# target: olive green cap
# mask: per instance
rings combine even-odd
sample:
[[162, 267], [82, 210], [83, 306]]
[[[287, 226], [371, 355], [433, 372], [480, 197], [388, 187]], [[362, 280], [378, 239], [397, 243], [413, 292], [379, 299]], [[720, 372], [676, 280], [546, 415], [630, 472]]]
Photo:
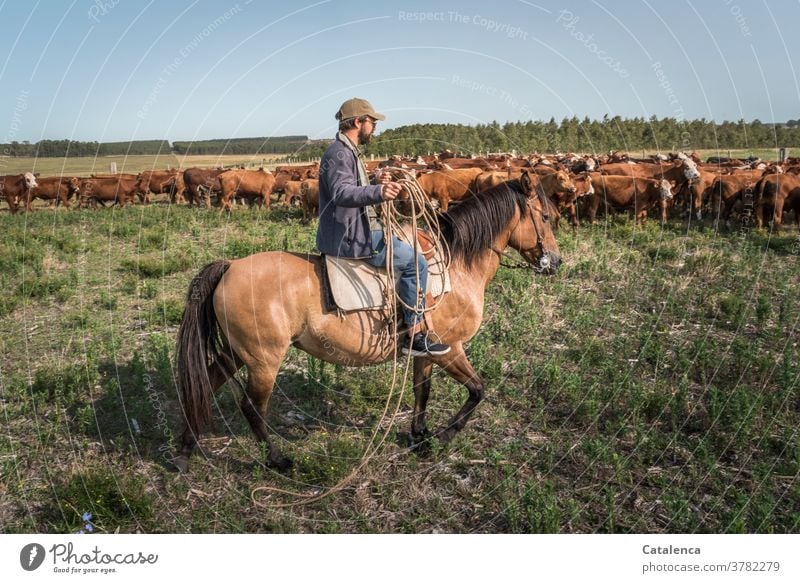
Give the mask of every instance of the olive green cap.
[[364, 116], [368, 116], [378, 120], [385, 120], [385, 116], [374, 111], [373, 107], [367, 100], [358, 98], [353, 98], [344, 102], [336, 113], [335, 118], [340, 121]]

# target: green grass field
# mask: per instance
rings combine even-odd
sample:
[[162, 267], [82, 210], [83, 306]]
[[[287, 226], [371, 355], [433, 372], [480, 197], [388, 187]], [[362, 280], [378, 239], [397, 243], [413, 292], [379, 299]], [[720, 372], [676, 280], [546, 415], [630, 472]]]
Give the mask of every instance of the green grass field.
[[[238, 209], [231, 213], [155, 205], [103, 211], [48, 211], [1, 217], [0, 386], [0, 532], [70, 533], [83, 527], [82, 514], [91, 511], [98, 532], [450, 532], [557, 533], [800, 532], [800, 371], [798, 345], [800, 239], [795, 231], [717, 233], [674, 222], [662, 229], [656, 220], [636, 228], [626, 218], [557, 234], [565, 263], [557, 276], [546, 278], [503, 268], [489, 288], [483, 328], [468, 346], [469, 357], [488, 382], [487, 396], [464, 431], [448, 446], [423, 455], [407, 452], [398, 436], [410, 428], [410, 386], [385, 444], [343, 489], [306, 507], [261, 509], [250, 501], [254, 487], [273, 486], [296, 492], [325, 491], [358, 466], [387, 398], [393, 367], [351, 369], [325, 364], [293, 349], [283, 366], [267, 421], [296, 467], [285, 477], [263, 467], [264, 456], [237, 407], [238, 389], [232, 384], [221, 390], [215, 432], [206, 437], [186, 476], [172, 472], [168, 460], [181, 422], [173, 378], [174, 341], [189, 281], [206, 262], [274, 249], [313, 250], [314, 228], [301, 225], [299, 211], [277, 208], [267, 211]], [[429, 410], [432, 426], [439, 426], [465, 399], [465, 389], [436, 371]], [[260, 503], [298, 501], [292, 496], [256, 492]]]

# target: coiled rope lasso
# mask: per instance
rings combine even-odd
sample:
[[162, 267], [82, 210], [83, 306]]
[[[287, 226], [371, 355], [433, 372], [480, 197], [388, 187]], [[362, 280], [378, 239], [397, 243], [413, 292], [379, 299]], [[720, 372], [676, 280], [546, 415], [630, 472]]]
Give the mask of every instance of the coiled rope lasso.
[[[394, 292], [395, 301], [390, 301], [388, 317], [392, 327], [393, 349], [393, 372], [391, 386], [380, 418], [377, 422], [362, 456], [356, 467], [329, 489], [319, 492], [295, 492], [271, 486], [261, 486], [251, 490], [251, 500], [256, 507], [276, 509], [307, 505], [323, 499], [344, 489], [375, 456], [388, 437], [393, 427], [393, 422], [389, 422], [384, 431], [379, 435], [381, 427], [387, 418], [395, 419], [402, 405], [412, 362], [411, 354], [406, 355], [400, 391], [397, 390], [399, 352], [398, 347], [398, 303], [403, 308], [419, 312], [418, 306], [409, 306], [398, 297], [394, 265], [394, 237], [405, 241], [412, 246], [417, 282], [416, 298], [425, 293], [419, 286], [419, 270], [418, 253], [422, 252], [417, 242], [418, 225], [422, 225], [430, 234], [436, 248], [436, 253], [445, 263], [445, 274], [449, 264], [449, 251], [443, 247], [438, 217], [431, 209], [428, 197], [412, 173], [400, 168], [391, 168], [407, 195], [398, 201], [384, 201], [380, 207], [387, 253], [388, 289]], [[272, 493], [295, 497], [294, 501], [267, 503], [257, 500], [258, 493]], [[403, 227], [404, 222], [409, 222], [411, 234], [410, 241]], [[425, 312], [435, 309], [441, 300], [441, 296], [433, 305], [426, 305]], [[408, 215], [401, 207], [411, 209]]]

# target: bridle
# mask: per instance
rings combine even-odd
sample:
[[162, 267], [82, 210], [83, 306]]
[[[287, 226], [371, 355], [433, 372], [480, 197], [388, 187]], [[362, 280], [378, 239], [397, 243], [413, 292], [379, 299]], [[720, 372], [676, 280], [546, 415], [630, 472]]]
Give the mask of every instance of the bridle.
[[[493, 246], [489, 248], [498, 255], [501, 266], [511, 269], [530, 269], [539, 273], [549, 269], [549, 258], [545, 252], [542, 233], [532, 215], [533, 210], [526, 201], [526, 208], [525, 212], [530, 216], [537, 239], [536, 248], [540, 253], [539, 267], [525, 261], [521, 261], [513, 258], [504, 251], [499, 250]], [[542, 206], [541, 212], [543, 221], [549, 221], [549, 216], [546, 211], [549, 203], [542, 189], [537, 187], [537, 195]], [[522, 220], [522, 215], [517, 219], [517, 223], [511, 231], [511, 235], [515, 232]]]

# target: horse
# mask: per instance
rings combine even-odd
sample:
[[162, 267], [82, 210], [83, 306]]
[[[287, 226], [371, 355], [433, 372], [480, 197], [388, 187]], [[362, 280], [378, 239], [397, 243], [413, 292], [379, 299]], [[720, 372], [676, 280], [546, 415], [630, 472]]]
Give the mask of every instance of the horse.
[[[244, 365], [249, 370], [240, 407], [257, 439], [267, 447], [267, 466], [285, 472], [293, 465], [270, 441], [265, 421], [268, 403], [281, 363], [291, 345], [323, 361], [354, 366], [379, 365], [397, 356], [397, 341], [392, 333], [391, 310], [354, 311], [342, 316], [325, 311], [321, 287], [323, 258], [317, 255], [286, 252], [263, 252], [233, 261], [218, 260], [205, 266], [193, 279], [187, 293], [185, 309], [177, 337], [177, 378], [186, 422], [174, 462], [179, 471], [187, 472], [189, 459], [200, 434], [211, 425], [213, 394]], [[509, 181], [471, 197], [440, 217], [440, 236], [449, 256], [451, 289], [429, 315], [441, 340], [452, 347], [444, 356], [413, 357], [413, 382], [415, 399], [410, 438], [415, 445], [437, 437], [441, 443], [449, 443], [464, 426], [484, 395], [485, 383], [466, 357], [464, 345], [476, 334], [482, 322], [485, 291], [498, 270], [506, 247], [516, 249], [529, 267], [542, 274], [555, 274], [562, 260], [549, 220], [552, 204], [535, 186], [535, 181], [526, 171], [519, 179]], [[426, 427], [426, 408], [431, 388], [431, 374], [435, 364], [466, 388], [469, 395], [461, 408], [442, 429], [432, 434]]]

